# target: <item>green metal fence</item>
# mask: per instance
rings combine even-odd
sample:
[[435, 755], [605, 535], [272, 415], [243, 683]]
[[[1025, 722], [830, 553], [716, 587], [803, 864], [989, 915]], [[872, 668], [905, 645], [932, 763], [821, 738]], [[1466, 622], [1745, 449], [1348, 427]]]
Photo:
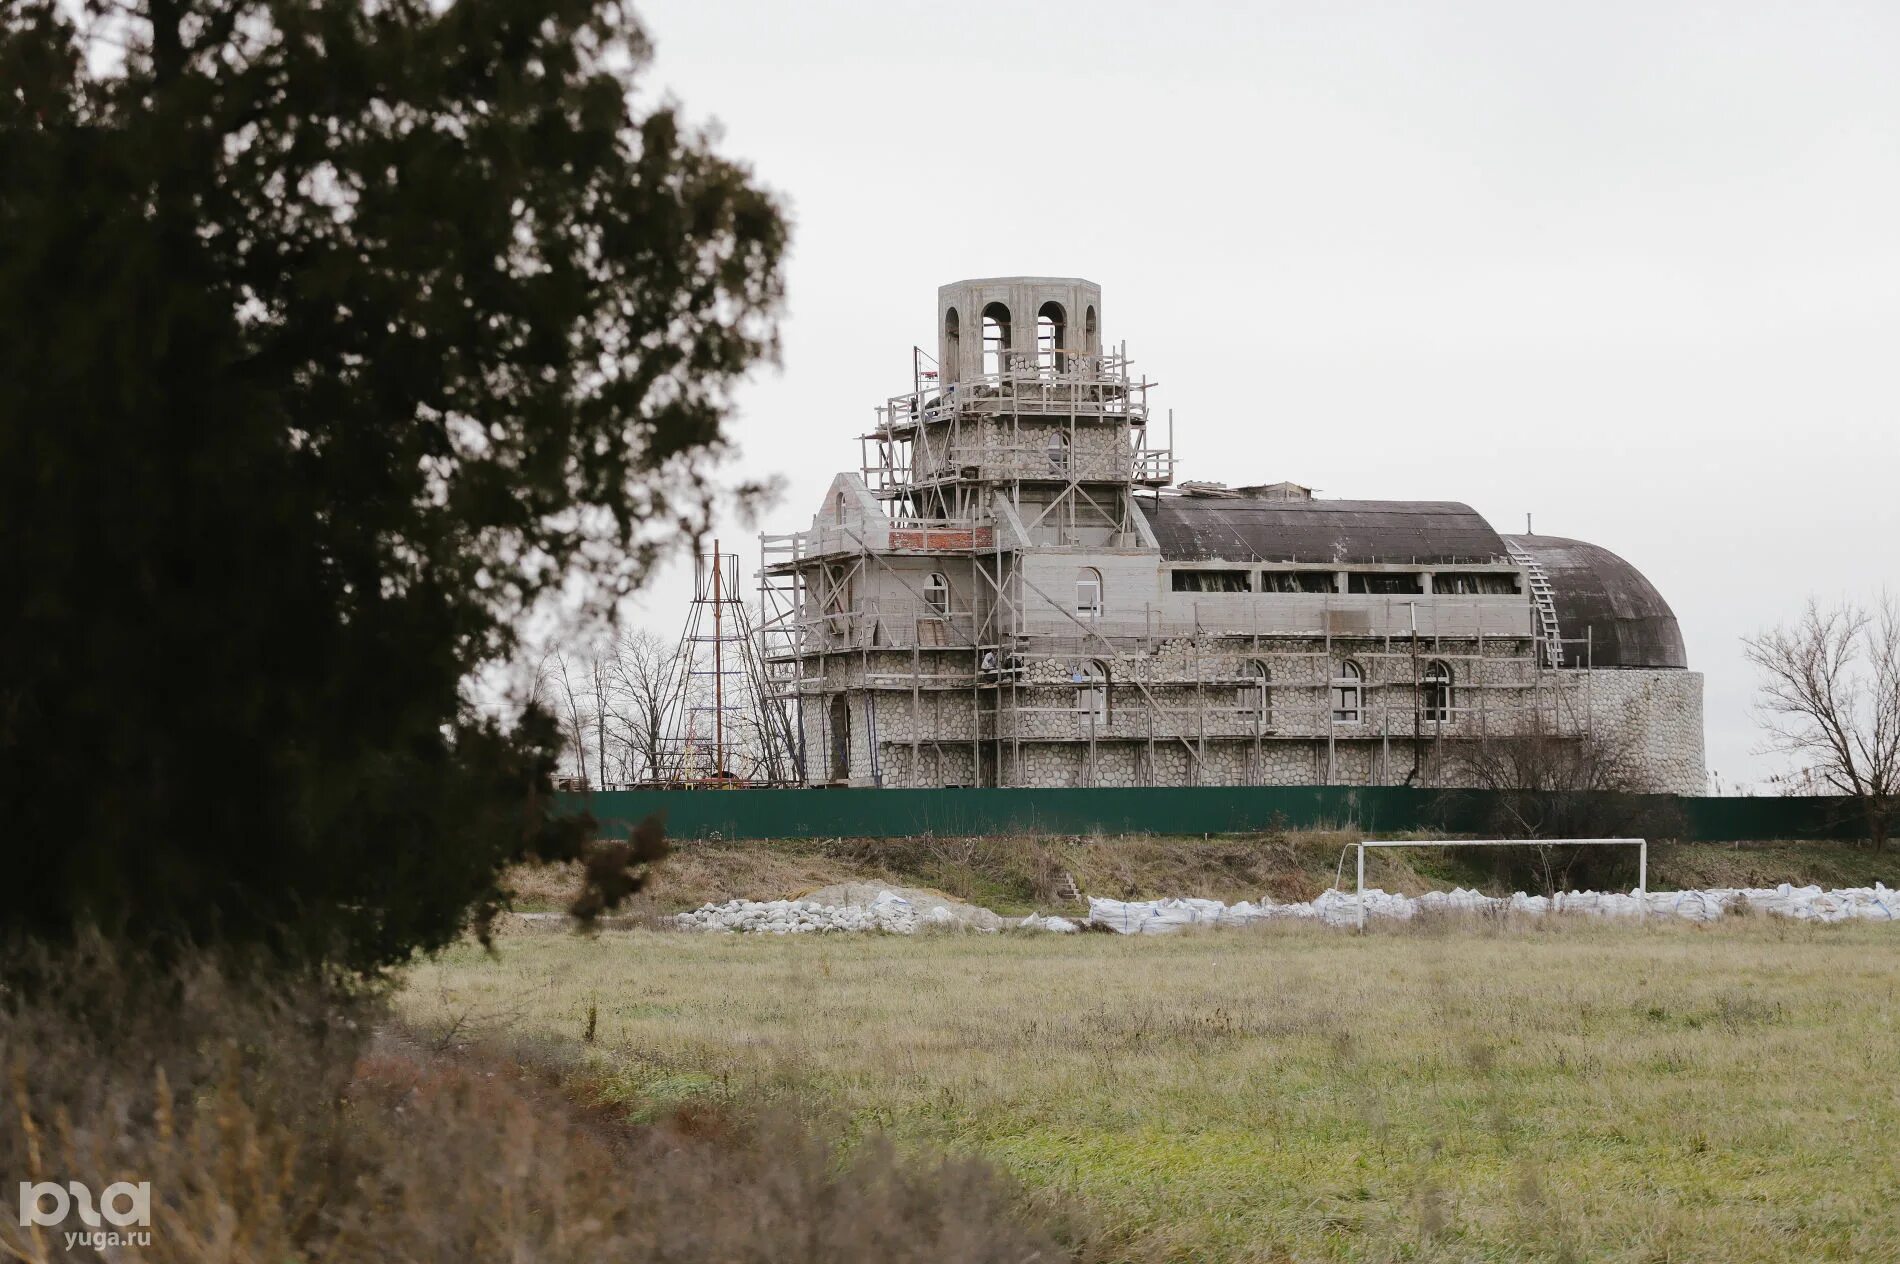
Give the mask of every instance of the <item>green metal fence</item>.
[[[1338, 827], [1381, 833], [1439, 830], [1456, 834], [1517, 833], [1500, 827], [1500, 796], [1486, 792], [1377, 787], [1317, 786], [1069, 789], [770, 789], [618, 791], [560, 795], [564, 810], [591, 812], [604, 835], [623, 832], [632, 822], [662, 812], [672, 837], [745, 839], [1050, 833], [1071, 834], [1202, 834]], [[1597, 804], [1617, 831], [1697, 841], [1840, 838], [1861, 836], [1851, 804], [1839, 798], [1711, 798], [1625, 795]]]

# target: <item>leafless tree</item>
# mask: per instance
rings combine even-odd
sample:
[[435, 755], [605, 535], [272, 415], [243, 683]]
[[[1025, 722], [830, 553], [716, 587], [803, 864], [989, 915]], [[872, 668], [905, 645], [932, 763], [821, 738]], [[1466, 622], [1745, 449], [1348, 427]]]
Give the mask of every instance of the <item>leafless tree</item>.
[[657, 778], [661, 773], [669, 694], [675, 683], [675, 648], [654, 633], [643, 629], [631, 629], [620, 636], [606, 665], [605, 711], [625, 752], [625, 782]]
[[1900, 811], [1900, 603], [1885, 592], [1872, 607], [1848, 600], [1824, 609], [1812, 598], [1796, 621], [1744, 639], [1746, 657], [1765, 675], [1755, 712], [1770, 734], [1766, 750], [1789, 756], [1800, 764], [1797, 772], [1854, 801], [1873, 849], [1883, 849]]
[[[676, 645], [644, 629], [626, 629], [601, 653], [587, 657], [551, 648], [542, 658], [536, 680], [536, 693], [560, 718], [567, 737], [566, 770], [598, 788], [685, 776], [710, 776], [711, 731], [679, 733], [684, 717], [697, 717], [700, 729], [713, 723], [713, 694], [704, 672], [682, 679]], [[783, 777], [782, 762], [774, 758], [784, 745], [773, 746], [774, 731], [759, 702], [730, 681], [723, 717], [723, 771], [742, 781], [769, 781]]]
[[[1458, 755], [1459, 783], [1489, 792], [1482, 797], [1483, 829], [1494, 837], [1532, 840], [1524, 851], [1503, 847], [1490, 854], [1500, 880], [1522, 881], [1531, 877], [1548, 893], [1584, 885], [1609, 885], [1633, 876], [1634, 858], [1617, 854], [1625, 849], [1537, 846], [1539, 838], [1676, 837], [1683, 831], [1681, 813], [1667, 800], [1653, 795], [1639, 760], [1621, 730], [1593, 731], [1586, 725], [1559, 726], [1554, 717], [1537, 711], [1515, 733], [1491, 736], [1471, 744]], [[1447, 795], [1454, 804], [1460, 797], [1454, 790]]]
[[575, 762], [575, 773], [584, 784], [592, 784], [588, 755], [589, 742], [600, 726], [600, 717], [590, 685], [593, 674], [588, 664], [571, 658], [560, 650], [552, 650], [543, 656], [537, 670], [535, 692], [550, 697], [565, 734], [568, 750]]

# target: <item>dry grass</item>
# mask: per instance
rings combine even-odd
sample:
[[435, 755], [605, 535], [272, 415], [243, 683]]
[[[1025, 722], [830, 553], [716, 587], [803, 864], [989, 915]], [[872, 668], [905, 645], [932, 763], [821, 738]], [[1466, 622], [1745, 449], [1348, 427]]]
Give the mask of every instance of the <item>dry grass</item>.
[[[1122, 898], [1159, 892], [1229, 899], [1257, 898], [1263, 893], [1285, 900], [1310, 898], [1330, 884], [1343, 846], [1357, 834], [1318, 832], [1216, 839], [1038, 837], [778, 840], [767, 842], [679, 842], [631, 912], [674, 911], [735, 898], [777, 900], [843, 882], [881, 882], [932, 889], [1008, 913], [1080, 911], [1082, 905], [1062, 899], [1065, 873], [1085, 892]], [[564, 909], [579, 889], [579, 866], [519, 867], [508, 876], [520, 910]], [[1389, 852], [1376, 859], [1395, 889], [1428, 889], [1430, 884]]]
[[651, 933], [510, 935], [497, 959], [463, 948], [418, 971], [399, 1003], [424, 1028], [490, 1015], [497, 1026], [578, 1039], [594, 1006], [599, 1019], [586, 1073], [600, 1092], [632, 1102], [760, 1102], [889, 1132], [912, 1146], [968, 1152], [1003, 1163], [1041, 1197], [1070, 1196], [1096, 1221], [1105, 1254], [1130, 1259], [1770, 1261], [1891, 1258], [1900, 1234], [1900, 1041], [1900, 939], [1886, 926], [1820, 928], [1739, 917], [1709, 928], [1580, 924], [1426, 926], [1361, 937], [1301, 927], [1140, 940], [1111, 937], [697, 937]]
[[1879, 852], [1860, 844], [1797, 842], [1765, 842], [1725, 844], [1670, 844], [1652, 849], [1652, 865], [1657, 867], [1661, 882], [1675, 889], [1722, 887], [1771, 887], [1784, 882], [1796, 885], [1814, 884], [1829, 888], [1870, 886], [1878, 880], [1891, 887], [1900, 887], [1900, 852], [1890, 848]]
[[[929, 888], [1014, 915], [1032, 911], [1078, 913], [1084, 906], [1061, 898], [1065, 872], [1088, 894], [1113, 897], [1196, 896], [1233, 901], [1269, 896], [1282, 901], [1309, 899], [1334, 883], [1343, 847], [1361, 837], [1354, 831], [1309, 831], [1209, 839], [1140, 837], [1039, 837], [793, 840], [679, 843], [630, 912], [636, 917], [738, 898], [765, 900], [792, 897], [839, 882], [880, 882]], [[1900, 855], [1829, 843], [1785, 844], [1659, 844], [1651, 850], [1651, 883], [1660, 889], [1815, 882], [1825, 886], [1868, 885], [1877, 878], [1900, 885]], [[1493, 866], [1500, 853], [1450, 849], [1402, 852], [1376, 851], [1368, 855], [1368, 882], [1409, 895], [1459, 884], [1501, 891]], [[509, 875], [522, 910], [562, 910], [579, 890], [579, 865], [518, 868]]]
[[[1066, 1252], [1017, 1214], [1015, 1191], [987, 1165], [965, 1159], [901, 1161], [877, 1139], [843, 1159], [795, 1120], [736, 1114], [707, 1103], [645, 1104], [643, 1123], [629, 1123], [624, 1092], [612, 1106], [576, 1104], [589, 1088], [587, 1066], [564, 1041], [516, 1033], [505, 1043], [489, 1042], [467, 1023], [425, 1044], [388, 1029], [373, 1001], [341, 1004], [317, 989], [237, 987], [207, 968], [141, 984], [95, 962], [60, 977], [74, 1008], [0, 1007], [0, 1061], [11, 1073], [0, 1115], [0, 1166], [8, 1202], [0, 1218], [0, 1259], [38, 1264], [68, 1259], [190, 1264], [437, 1262], [444, 1264], [784, 1261], [817, 1264], [864, 1261], [1051, 1261]], [[94, 1253], [65, 1234], [89, 1231], [75, 1211], [58, 1229], [21, 1225], [12, 1202], [20, 1181], [82, 1181], [96, 1192], [119, 1180], [151, 1183], [150, 1241]]]

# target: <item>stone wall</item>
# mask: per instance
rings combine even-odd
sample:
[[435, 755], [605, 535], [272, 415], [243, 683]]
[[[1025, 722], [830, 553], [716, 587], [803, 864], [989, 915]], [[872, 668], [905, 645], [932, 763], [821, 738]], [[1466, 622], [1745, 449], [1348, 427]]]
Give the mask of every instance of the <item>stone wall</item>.
[[1678, 669], [1602, 669], [1568, 674], [1584, 678], [1584, 695], [1592, 729], [1622, 763], [1639, 788], [1653, 792], [1699, 795], [1709, 792], [1704, 739], [1702, 673]]
[[[971, 651], [877, 650], [830, 659], [830, 684], [845, 693], [850, 765], [831, 776], [855, 785], [917, 786], [987, 784], [1046, 786], [1446, 784], [1462, 744], [1521, 731], [1595, 735], [1642, 789], [1700, 795], [1706, 787], [1700, 673], [1664, 669], [1537, 672], [1527, 642], [1474, 642], [1437, 645], [1456, 672], [1451, 715], [1428, 723], [1415, 755], [1415, 696], [1410, 655], [1385, 656], [1382, 642], [1334, 640], [1282, 637], [1256, 647], [1248, 637], [1175, 638], [1089, 658], [1038, 658], [1021, 664], [1018, 688], [1003, 691], [1004, 715], [986, 716], [996, 695], [970, 690]], [[803, 707], [808, 775], [826, 780], [833, 710], [828, 696], [815, 695]], [[1364, 671], [1360, 722], [1332, 724], [1332, 679], [1347, 658]], [[1105, 714], [1094, 709], [1092, 686], [1075, 680], [1076, 672], [1105, 668], [1109, 683]], [[1256, 665], [1267, 668], [1270, 684], [1263, 711], [1258, 686], [1245, 683]], [[891, 686], [916, 664], [927, 674], [920, 690]]]
[[[986, 778], [999, 777], [999, 784], [1043, 786], [1237, 785], [1429, 785], [1455, 782], [1458, 748], [1481, 738], [1469, 709], [1420, 743], [1414, 740], [1407, 681], [1404, 714], [1374, 715], [1369, 703], [1366, 723], [1334, 728], [1329, 743], [1316, 686], [1304, 717], [1292, 714], [1284, 694], [1275, 697], [1272, 729], [1253, 734], [1254, 718], [1246, 698], [1231, 697], [1191, 728], [1158, 726], [1151, 742], [1147, 732], [1151, 708], [1125, 683], [1106, 721], [1076, 703], [1077, 687], [1046, 662], [1030, 669], [1037, 682], [1018, 693], [1028, 713], [1004, 717], [1000, 773], [992, 767], [995, 724], [975, 715], [967, 691], [923, 692], [917, 747], [911, 746], [911, 697], [884, 691], [877, 702], [878, 772], [883, 785], [974, 784], [969, 740], [980, 729]], [[1623, 764], [1638, 789], [1698, 795], [1706, 791], [1700, 674], [1673, 670], [1574, 671], [1547, 678], [1541, 706], [1531, 709], [1533, 672], [1523, 660], [1503, 659], [1493, 669], [1521, 709], [1491, 713], [1485, 731], [1496, 737], [1534, 726], [1572, 736], [1591, 731]], [[1167, 706], [1172, 692], [1162, 685], [1154, 693]], [[1181, 689], [1177, 700], [1186, 708], [1193, 690]], [[1312, 660], [1290, 659], [1309, 671]], [[853, 769], [868, 778], [867, 763]]]

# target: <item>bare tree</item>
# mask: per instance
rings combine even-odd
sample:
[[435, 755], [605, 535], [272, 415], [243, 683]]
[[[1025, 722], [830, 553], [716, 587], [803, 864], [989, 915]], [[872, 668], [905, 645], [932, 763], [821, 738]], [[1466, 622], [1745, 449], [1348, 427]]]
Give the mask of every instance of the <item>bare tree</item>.
[[584, 665], [574, 663], [562, 651], [554, 650], [543, 656], [537, 672], [536, 693], [545, 690], [553, 695], [555, 713], [561, 722], [568, 751], [575, 761], [578, 778], [583, 785], [591, 785], [588, 757], [589, 736], [599, 728], [600, 716], [588, 689], [591, 672], [582, 673], [577, 686], [576, 676]]
[[1795, 758], [1803, 775], [1854, 801], [1874, 850], [1883, 849], [1900, 811], [1900, 604], [1885, 592], [1871, 608], [1849, 600], [1824, 609], [1812, 597], [1798, 620], [1744, 640], [1746, 657], [1766, 676], [1755, 711], [1771, 735], [1765, 749]]
[[[1583, 884], [1610, 886], [1634, 877], [1634, 858], [1619, 854], [1624, 850], [1538, 845], [1536, 839], [1627, 837], [1663, 838], [1680, 836], [1684, 822], [1671, 801], [1655, 795], [1623, 730], [1612, 727], [1600, 732], [1578, 724], [1565, 731], [1550, 714], [1534, 712], [1516, 733], [1491, 736], [1471, 744], [1457, 756], [1460, 783], [1489, 792], [1481, 798], [1481, 827], [1494, 838], [1526, 838], [1526, 849], [1498, 848], [1489, 855], [1499, 881], [1535, 881], [1547, 893]], [[1454, 808], [1463, 798], [1458, 790], [1446, 792], [1447, 805]]]
[[649, 630], [633, 629], [620, 636], [606, 665], [606, 713], [611, 719], [625, 754], [625, 781], [658, 778], [662, 773], [666, 715], [675, 680], [675, 648]]
[[[711, 767], [694, 771], [710, 754], [711, 732], [682, 733], [685, 718], [696, 716], [710, 726], [713, 700], [703, 672], [686, 678], [675, 645], [644, 629], [627, 629], [601, 654], [586, 657], [551, 648], [543, 657], [535, 681], [536, 692], [560, 719], [566, 740], [566, 767], [594, 787], [715, 774]], [[717, 772], [744, 781], [771, 781], [781, 778], [784, 737], [758, 699], [732, 685], [725, 698], [723, 767]]]

